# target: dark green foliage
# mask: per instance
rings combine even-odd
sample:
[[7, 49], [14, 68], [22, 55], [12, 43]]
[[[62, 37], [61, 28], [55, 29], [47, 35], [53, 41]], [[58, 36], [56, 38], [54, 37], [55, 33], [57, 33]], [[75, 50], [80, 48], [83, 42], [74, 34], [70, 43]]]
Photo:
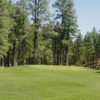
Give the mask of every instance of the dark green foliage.
[[100, 60], [99, 62], [100, 56], [100, 52], [99, 54], [100, 46], [100, 38], [99, 40], [100, 33], [97, 31], [96, 30], [94, 27], [91, 32], [87, 32], [85, 36], [83, 38], [80, 33], [79, 35], [78, 35], [76, 40], [74, 41], [71, 49], [72, 49], [71, 64], [80, 65], [81, 65], [94, 68], [99, 68], [96, 66], [100, 66]]
[[40, 33], [39, 32], [42, 25], [47, 18], [48, 14], [47, 10], [48, 11], [47, 9], [48, 5], [48, 0], [29, 0], [29, 9], [31, 13], [33, 25], [34, 25], [34, 28], [33, 37], [34, 35], [33, 39], [34, 43], [33, 41], [34, 46], [33, 44], [34, 49], [33, 47], [33, 53], [32, 62], [30, 63], [34, 64], [37, 63], [35, 61], [38, 50], [39, 40], [39, 35]]
[[[81, 65], [94, 68], [99, 68], [100, 64], [100, 32], [98, 32], [94, 27], [91, 32], [87, 32], [83, 37], [81, 33], [78, 32], [77, 18], [75, 14], [74, 4], [73, 0], [56, 0], [54, 3], [53, 8], [54, 6], [55, 15], [52, 17], [49, 12], [50, 4], [49, 0], [20, 0], [14, 4], [9, 0], [0, 0], [0, 65], [3, 66], [13, 66], [17, 64], [19, 65], [24, 64], [36, 64], [67, 65], [76, 65], [81, 66]], [[53, 19], [54, 16], [54, 21]]]
[[4, 63], [4, 59], [7, 55], [7, 53], [9, 49], [9, 47], [10, 45], [8, 36], [10, 31], [11, 25], [10, 13], [9, 10], [10, 10], [9, 7], [9, 2], [6, 0], [0, 0], [0, 58], [2, 65]]
[[77, 23], [75, 14], [74, 5], [72, 0], [56, 0], [55, 5], [54, 3], [54, 7], [58, 10], [56, 10], [57, 15], [56, 13], [56, 18], [54, 19], [59, 20], [59, 19], [61, 20], [60, 24], [59, 31], [56, 32], [60, 32], [59, 33], [60, 38], [59, 36], [60, 45], [59, 43], [60, 47], [60, 50], [58, 50], [59, 54], [58, 53], [59, 59], [59, 64], [64, 65], [68, 65], [69, 61], [69, 57], [68, 57], [70, 42], [71, 36], [75, 35], [75, 34], [77, 31]]
[[84, 59], [85, 55], [84, 49], [85, 50], [84, 42], [83, 38], [81, 34], [79, 34], [73, 44], [72, 51], [73, 55], [72, 56], [73, 61], [71, 62], [76, 65], [80, 65], [81, 66], [82, 65], [85, 58]]

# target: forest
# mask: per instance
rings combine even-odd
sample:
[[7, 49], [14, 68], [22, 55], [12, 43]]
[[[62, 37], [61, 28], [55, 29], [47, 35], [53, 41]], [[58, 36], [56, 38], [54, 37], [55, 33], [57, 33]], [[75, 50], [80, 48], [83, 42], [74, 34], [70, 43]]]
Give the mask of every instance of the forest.
[[80, 30], [77, 21], [78, 20], [73, 0], [56, 0], [53, 2], [49, 0], [19, 0], [18, 2], [14, 3], [10, 0], [0, 0], [0, 66], [8, 67], [18, 65], [34, 65], [38, 64], [39, 66], [40, 64], [47, 65], [62, 65], [69, 66], [67, 65], [83, 66], [92, 68], [96, 68], [100, 67], [100, 31], [99, 31], [94, 27], [89, 31], [83, 35]]

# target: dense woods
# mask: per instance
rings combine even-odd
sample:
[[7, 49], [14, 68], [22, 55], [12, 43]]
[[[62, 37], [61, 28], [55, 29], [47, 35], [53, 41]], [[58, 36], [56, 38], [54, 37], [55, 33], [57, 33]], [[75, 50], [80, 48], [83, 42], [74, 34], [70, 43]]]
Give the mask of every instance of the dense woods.
[[[100, 66], [100, 32], [95, 29], [97, 28], [93, 27], [90, 32], [84, 33], [86, 35], [82, 35], [81, 32], [78, 27], [77, 21], [77, 17], [75, 13], [74, 3], [73, 0], [56, 0], [53, 3], [49, 0], [20, 0], [15, 4], [10, 1], [12, 0], [0, 0], [0, 66], [4, 66], [8, 67], [17, 65], [32, 64], [37, 64], [58, 65], [71, 65], [84, 66], [88, 67], [97, 68], [97, 66]], [[52, 9], [53, 11], [50, 10]]]

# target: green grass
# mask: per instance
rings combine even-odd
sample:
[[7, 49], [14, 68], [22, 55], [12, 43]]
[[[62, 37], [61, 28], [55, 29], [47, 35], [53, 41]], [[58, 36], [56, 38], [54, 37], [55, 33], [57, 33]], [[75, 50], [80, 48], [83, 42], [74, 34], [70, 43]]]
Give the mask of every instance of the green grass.
[[79, 67], [66, 67], [48, 66], [22, 66], [24, 67], [19, 66], [21, 67], [5, 68], [0, 68], [0, 100], [100, 100], [100, 73], [96, 73], [98, 72], [95, 70], [88, 69]]

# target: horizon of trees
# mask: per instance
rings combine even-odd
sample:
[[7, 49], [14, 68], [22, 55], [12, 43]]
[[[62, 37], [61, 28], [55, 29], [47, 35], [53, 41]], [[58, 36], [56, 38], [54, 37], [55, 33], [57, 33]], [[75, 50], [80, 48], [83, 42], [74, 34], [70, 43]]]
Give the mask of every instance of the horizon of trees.
[[50, 1], [48, 0], [20, 0], [14, 4], [9, 0], [0, 0], [0, 52], [0, 66], [4, 66], [8, 67], [18, 65], [33, 64], [37, 64], [58, 65], [73, 65], [90, 67], [95, 68], [100, 65], [100, 31], [97, 31], [95, 27], [89, 32], [85, 33], [85, 36], [83, 36], [78, 28], [77, 19], [75, 12], [74, 4], [73, 0], [56, 0], [52, 6], [54, 9], [54, 16], [50, 10]]

